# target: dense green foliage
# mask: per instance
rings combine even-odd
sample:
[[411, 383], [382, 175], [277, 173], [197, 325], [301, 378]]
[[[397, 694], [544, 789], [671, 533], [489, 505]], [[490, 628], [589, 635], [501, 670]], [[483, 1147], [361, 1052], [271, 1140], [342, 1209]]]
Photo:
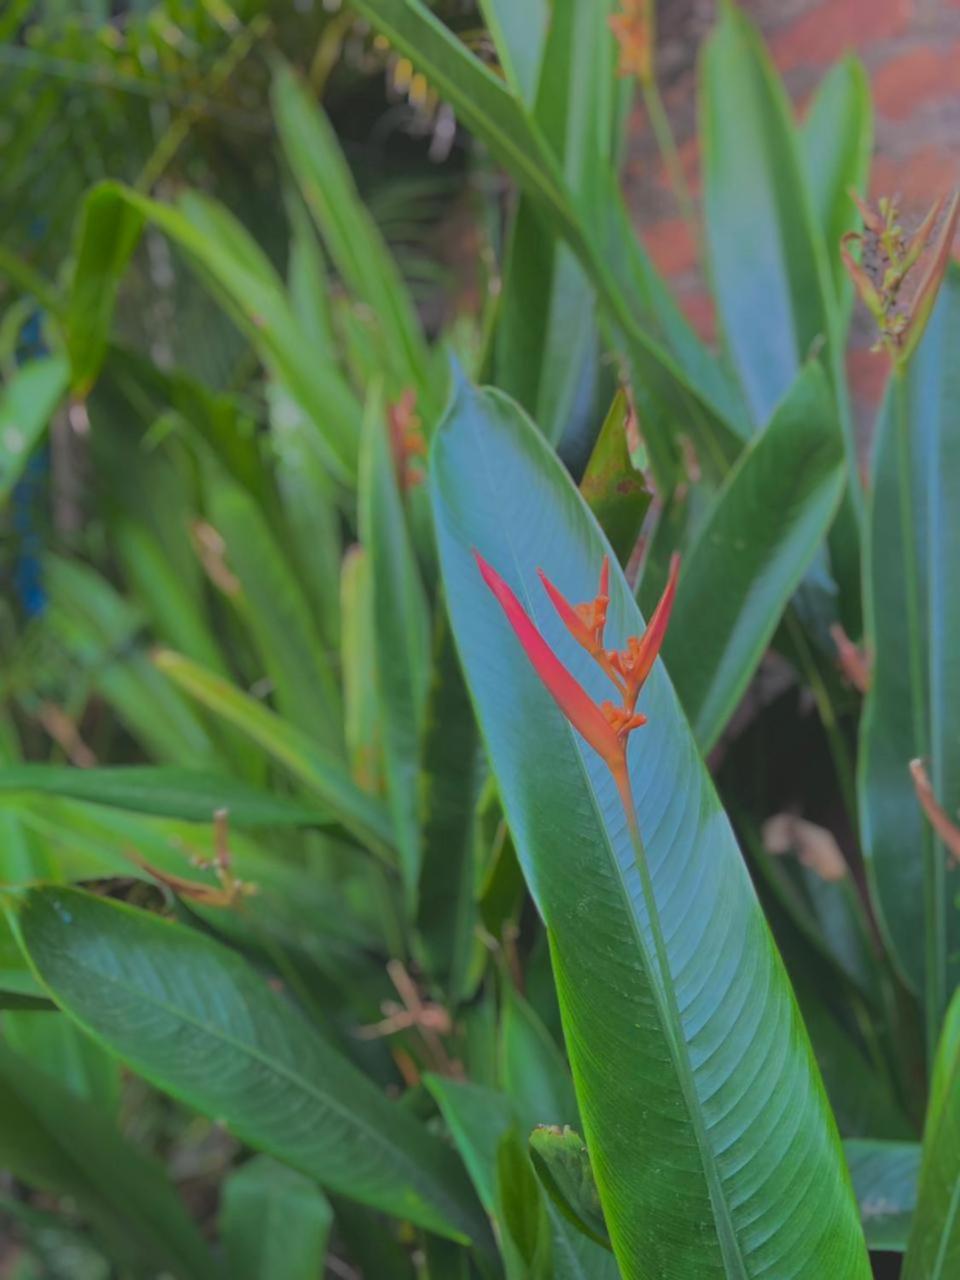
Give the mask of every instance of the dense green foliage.
[[[417, 1280], [868, 1280], [882, 1252], [902, 1253], [906, 1280], [950, 1280], [960, 1264], [960, 842], [958, 557], [960, 553], [960, 269], [927, 251], [918, 314], [937, 296], [918, 347], [889, 338], [891, 384], [862, 469], [844, 359], [854, 302], [839, 243], [857, 232], [871, 149], [870, 94], [855, 61], [832, 69], [799, 124], [756, 30], [724, 2], [698, 68], [704, 195], [699, 240], [723, 335], [716, 350], [696, 336], [634, 232], [618, 181], [634, 81], [617, 74], [616, 0], [480, 0], [476, 13], [409, 0], [360, 0], [339, 12], [167, 2], [123, 14], [18, 3], [0, 21], [0, 94], [17, 139], [0, 185], [0, 494], [6, 591], [0, 606], [0, 1208], [15, 1276]], [[642, 634], [678, 551], [682, 565], [670, 624], [618, 776], [518, 638], [478, 571], [475, 552], [493, 567], [592, 706], [611, 696], [610, 679], [565, 627], [537, 572], [575, 603], [591, 600], [609, 558], [608, 646]], [[401, 167], [358, 161], [348, 138], [359, 102], [375, 128], [402, 114]], [[59, 111], [67, 149], [44, 132]]]

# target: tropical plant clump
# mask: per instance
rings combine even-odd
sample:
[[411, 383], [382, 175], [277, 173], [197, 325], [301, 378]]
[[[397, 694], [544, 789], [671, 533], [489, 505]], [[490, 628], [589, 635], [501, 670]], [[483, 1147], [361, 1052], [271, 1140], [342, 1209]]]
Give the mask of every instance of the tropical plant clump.
[[[960, 1273], [960, 597], [960, 269], [952, 259], [960, 199], [947, 193], [913, 231], [890, 198], [866, 203], [872, 142], [870, 91], [854, 58], [830, 69], [799, 122], [756, 30], [726, 1], [700, 54], [698, 96], [703, 201], [692, 201], [658, 90], [654, 6], [641, 0], [427, 6], [420, 0], [363, 0], [313, 11], [164, 3], [30, 27], [25, 3], [0, 20], [0, 87], [19, 121], [75, 101], [77, 152], [13, 150], [5, 182], [21, 192], [65, 174], [51, 227], [72, 220], [71, 238], [3, 223], [0, 442], [6, 595], [0, 606], [0, 1275], [73, 1280], [177, 1276], [178, 1280], [869, 1280], [954, 1280]], [[626, 122], [638, 91], [710, 283], [720, 339], [697, 336], [650, 259], [620, 190]], [[844, 358], [858, 301], [890, 374], [864, 460]]]

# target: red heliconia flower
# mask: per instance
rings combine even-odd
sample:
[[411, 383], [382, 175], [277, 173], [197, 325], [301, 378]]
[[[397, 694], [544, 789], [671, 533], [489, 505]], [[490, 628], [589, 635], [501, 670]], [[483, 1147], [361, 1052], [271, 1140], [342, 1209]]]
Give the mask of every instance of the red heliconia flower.
[[474, 555], [484, 580], [496, 598], [538, 675], [560, 709], [573, 726], [614, 771], [622, 767], [623, 749], [617, 734], [599, 707], [555, 655], [523, 608], [513, 591], [494, 569], [475, 550]]
[[642, 638], [631, 637], [622, 652], [607, 650], [603, 643], [609, 597], [609, 563], [605, 557], [601, 570], [599, 594], [593, 601], [573, 607], [539, 570], [541, 580], [561, 618], [575, 639], [591, 654], [618, 689], [623, 705], [606, 701], [598, 705], [558, 659], [506, 583], [478, 553], [474, 552], [481, 574], [501, 606], [536, 671], [564, 715], [607, 764], [621, 786], [627, 781], [626, 752], [630, 732], [646, 723], [646, 717], [635, 711], [636, 700], [662, 646], [674, 599], [679, 569], [679, 556], [672, 558], [668, 583]]

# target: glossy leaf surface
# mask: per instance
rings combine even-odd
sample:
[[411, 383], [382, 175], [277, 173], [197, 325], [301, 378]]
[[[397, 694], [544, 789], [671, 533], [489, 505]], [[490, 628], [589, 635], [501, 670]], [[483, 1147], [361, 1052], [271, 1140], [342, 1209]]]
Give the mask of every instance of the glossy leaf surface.
[[[611, 775], [565, 721], [532, 669], [475, 566], [474, 547], [502, 572], [569, 668], [593, 696], [609, 697], [607, 682], [568, 635], [538, 583], [540, 565], [570, 600], [591, 599], [606, 546], [580, 496], [534, 428], [505, 397], [462, 387], [433, 444], [432, 486], [443, 574], [456, 639], [524, 873], [550, 934], [553, 964], [583, 1123], [615, 1252], [624, 1277], [757, 1276], [779, 1271], [798, 1277], [867, 1277], [869, 1269], [847, 1171], [799, 1014], [730, 829], [662, 667], [655, 668], [639, 706], [650, 719], [633, 748], [631, 774], [670, 971], [661, 982], [639, 874]], [[643, 624], [621, 574], [613, 570], [607, 643], [621, 644]]]

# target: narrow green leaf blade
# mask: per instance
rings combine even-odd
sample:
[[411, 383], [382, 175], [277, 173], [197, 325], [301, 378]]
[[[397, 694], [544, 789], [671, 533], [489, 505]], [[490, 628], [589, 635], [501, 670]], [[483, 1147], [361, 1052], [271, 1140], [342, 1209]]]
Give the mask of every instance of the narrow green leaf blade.
[[359, 510], [361, 539], [371, 566], [373, 645], [376, 662], [376, 685], [382, 723], [388, 798], [408, 901], [414, 903], [420, 871], [421, 843], [418, 782], [430, 673], [430, 624], [428, 604], [412, 544], [385, 423], [379, 415], [379, 398], [375, 396], [366, 431], [361, 463]]
[[[672, 621], [662, 653], [701, 751], [708, 752], [718, 739], [753, 676], [784, 611], [827, 534], [842, 494], [845, 474], [843, 443], [829, 386], [819, 366], [811, 363], [803, 370], [766, 429], [744, 453], [711, 508], [682, 567]], [[709, 617], [711, 626], [704, 628], [699, 620]]]
[[[600, 760], [579, 740], [544, 689], [478, 574], [471, 550], [476, 547], [513, 584], [548, 641], [592, 696], [609, 697], [606, 681], [564, 630], [535, 575], [540, 565], [572, 601], [591, 598], [606, 546], [580, 496], [533, 426], [502, 396], [461, 387], [432, 447], [432, 490], [443, 574], [455, 636], [521, 863], [547, 928], [578, 1100], [617, 1259], [625, 1277], [649, 1278], [687, 1268], [701, 1277], [759, 1276], [776, 1272], [788, 1257], [795, 1276], [866, 1278], [869, 1268], [847, 1170], [799, 1013], [734, 839], [662, 667], [655, 668], [640, 706], [650, 721], [634, 751], [631, 772], [679, 1018], [659, 983], [640, 880], [613, 780]], [[621, 573], [613, 570], [608, 635], [614, 645], [643, 628]]]
[[188, 694], [236, 727], [315, 793], [347, 830], [382, 853], [392, 847], [391, 827], [381, 803], [358, 788], [340, 761], [327, 753], [302, 732], [232, 684], [178, 654], [163, 649], [152, 656], [155, 666]]
[[170, 766], [132, 765], [80, 769], [72, 766], [26, 764], [0, 768], [0, 793], [27, 792], [65, 796], [140, 813], [208, 823], [219, 809], [227, 810], [231, 825], [238, 828], [330, 826], [334, 821], [329, 813], [274, 793], [260, 790], [236, 779]]
[[800, 129], [800, 154], [816, 220], [823, 240], [835, 298], [847, 314], [852, 300], [852, 286], [842, 265], [840, 243], [842, 236], [859, 225], [859, 215], [849, 191], [864, 192], [867, 184], [873, 136], [872, 113], [869, 84], [863, 65], [855, 57], [849, 57], [828, 71], [817, 88]]
[[765, 423], [817, 342], [830, 338], [826, 264], [801, 166], [787, 98], [755, 29], [733, 4], [724, 4], [716, 27], [703, 50], [700, 81], [701, 127], [703, 136], [705, 223], [713, 285], [721, 324], [756, 423]]
[[480, 0], [479, 7], [496, 48], [499, 61], [512, 88], [526, 102], [531, 105], [535, 98], [540, 75], [545, 37], [549, 26], [550, 12], [547, 0], [531, 0], [520, 6], [509, 0]]
[[272, 103], [281, 144], [303, 196], [340, 275], [350, 292], [371, 311], [380, 338], [383, 356], [401, 387], [412, 386], [427, 395], [429, 387], [427, 348], [411, 298], [381, 234], [360, 197], [331, 124], [289, 67], [281, 65], [273, 77]]
[[[621, 287], [619, 274], [624, 256], [629, 256], [632, 273], [641, 275], [646, 302], [654, 291], [660, 304], [667, 294], [629, 229], [629, 220], [611, 171], [606, 190], [578, 189], [575, 195], [567, 187], [559, 161], [539, 125], [507, 86], [466, 49], [451, 31], [418, 0], [355, 0], [355, 8], [424, 73], [433, 86], [454, 105], [459, 115], [517, 180], [552, 230], [564, 236], [590, 278], [611, 321], [622, 335], [643, 413], [656, 421], [658, 434], [671, 437], [677, 421], [690, 422], [699, 434], [735, 442], [739, 433], [727, 421], [727, 399], [718, 404], [714, 383], [724, 383], [719, 366], [693, 335], [675, 306], [666, 325], [649, 329], [650, 307], [639, 320], [633, 289]], [[614, 235], [590, 221], [598, 208], [614, 210]], [[595, 150], [586, 150], [587, 162], [596, 159]], [[619, 247], [619, 253], [610, 252], [610, 239]]]
[[317, 440], [332, 474], [348, 484], [355, 479], [361, 417], [359, 405], [329, 352], [319, 352], [303, 342], [300, 323], [271, 264], [239, 222], [215, 202], [189, 192], [176, 207], [152, 200], [118, 183], [101, 183], [87, 195], [79, 226], [77, 261], [65, 324], [75, 390], [85, 394], [92, 387], [106, 354], [117, 290], [146, 220], [180, 246], [256, 347], [267, 366], [285, 385], [313, 423]]

